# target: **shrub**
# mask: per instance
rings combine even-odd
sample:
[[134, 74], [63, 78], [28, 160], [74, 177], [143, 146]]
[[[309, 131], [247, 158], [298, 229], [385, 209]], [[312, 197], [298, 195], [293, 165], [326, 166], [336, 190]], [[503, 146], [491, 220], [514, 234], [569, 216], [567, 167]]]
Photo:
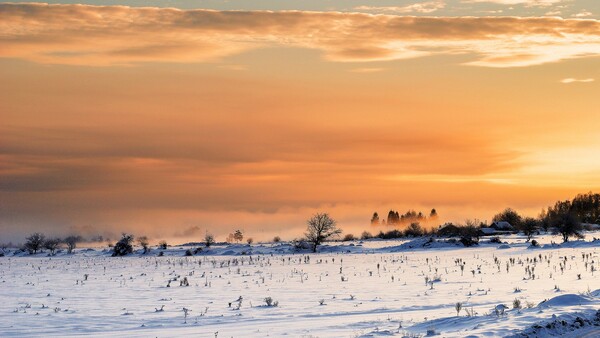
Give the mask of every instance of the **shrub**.
[[144, 251], [143, 252], [145, 255], [148, 251], [149, 242], [147, 236], [139, 236], [137, 240], [138, 244], [143, 248]]
[[59, 238], [49, 238], [44, 241], [43, 247], [48, 250], [49, 250], [51, 255], [55, 255], [54, 254], [56, 250], [59, 246], [61, 242]]
[[125, 255], [133, 253], [133, 248], [132, 244], [134, 239], [134, 236], [130, 234], [124, 234], [126, 233], [122, 234], [122, 238], [114, 245], [113, 252], [112, 256], [125, 256]]
[[346, 234], [343, 238], [344, 243], [346, 241], [352, 241], [356, 240], [356, 237], [352, 234], [348, 233], [350, 234]]
[[281, 241], [281, 240], [280, 236], [276, 236], [273, 238], [273, 242], [276, 243], [282, 242]]
[[401, 238], [403, 237], [403, 233], [400, 231], [396, 229], [394, 229], [385, 233], [381, 232], [378, 235], [379, 238], [384, 239], [392, 239]]
[[514, 299], [513, 304], [513, 308], [516, 309], [521, 309], [522, 305], [521, 306], [521, 302], [518, 298]]
[[498, 244], [502, 243], [499, 236], [495, 236], [490, 238], [490, 243], [498, 243]]
[[309, 244], [303, 239], [294, 239], [292, 242], [293, 247], [297, 250], [305, 250], [310, 248]]
[[247, 238], [247, 244], [251, 245], [253, 242], [253, 238], [249, 237], [251, 238]]
[[367, 240], [373, 238], [373, 236], [370, 232], [364, 231], [361, 235], [361, 240]]
[[457, 313], [457, 317], [458, 316], [462, 308], [462, 304], [461, 302], [457, 302], [455, 305], [455, 309]]
[[278, 301], [275, 301], [271, 298], [273, 297], [266, 297], [264, 300], [267, 306], [270, 307], [277, 307], [278, 305]]
[[534, 240], [531, 241], [531, 246], [534, 247], [539, 247], [539, 245], [538, 241], [534, 239]]
[[415, 223], [411, 223], [407, 229], [405, 229], [404, 234], [406, 237], [419, 237], [423, 235], [423, 230], [419, 223], [418, 222], [414, 222]]
[[478, 241], [469, 236], [463, 236], [462, 238], [461, 236], [460, 242], [466, 247], [472, 247], [470, 246], [478, 245]]
[[455, 225], [450, 223], [446, 223], [445, 225], [438, 230], [437, 231], [437, 235], [440, 237], [457, 237], [459, 236], [461, 231], [459, 227]]
[[158, 244], [159, 249], [164, 250], [166, 250], [168, 246], [167, 242], [165, 240], [161, 240]]
[[215, 240], [213, 235], [208, 233], [205, 235], [204, 242], [205, 245], [207, 249], [208, 248], [213, 244], [215, 243]]
[[187, 249], [185, 252], [185, 256], [193, 256], [193, 253], [191, 249]]

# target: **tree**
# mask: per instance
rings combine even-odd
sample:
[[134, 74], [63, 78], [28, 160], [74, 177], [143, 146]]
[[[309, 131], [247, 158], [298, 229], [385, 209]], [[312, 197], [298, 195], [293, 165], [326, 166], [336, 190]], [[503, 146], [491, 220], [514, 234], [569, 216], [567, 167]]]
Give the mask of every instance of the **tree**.
[[205, 245], [207, 249], [208, 248], [213, 244], [215, 243], [215, 240], [213, 235], [208, 233], [205, 235], [204, 242]]
[[142, 247], [144, 251], [143, 252], [145, 255], [148, 251], [149, 243], [148, 237], [146, 236], [139, 236], [137, 240], [138, 244]]
[[431, 209], [429, 217], [430, 220], [437, 220], [439, 217], [435, 208], [434, 208], [432, 209]]
[[30, 254], [34, 254], [38, 252], [42, 247], [43, 244], [45, 240], [45, 235], [36, 232], [36, 233], [31, 234], [30, 236], [26, 238], [25, 247]]
[[523, 232], [523, 234], [527, 236], [527, 241], [525, 242], [529, 242], [535, 233], [538, 229], [540, 222], [537, 220], [531, 217], [526, 217], [520, 224], [518, 228], [517, 229]]
[[390, 225], [394, 225], [400, 223], [400, 216], [398, 212], [393, 210], [390, 210], [388, 213], [387, 224]]
[[164, 250], [166, 250], [168, 246], [167, 242], [165, 240], [161, 240], [158, 244], [159, 249]]
[[376, 212], [375, 211], [371, 219], [371, 225], [379, 225], [380, 220], [379, 219], [378, 213]]
[[49, 250], [51, 255], [55, 255], [54, 254], [56, 250], [59, 246], [61, 242], [62, 241], [58, 238], [49, 238], [44, 241], [43, 246], [45, 249]]
[[310, 218], [307, 222], [307, 231], [305, 235], [308, 242], [311, 244], [313, 252], [316, 252], [318, 246], [322, 244], [324, 241], [333, 236], [336, 236], [342, 233], [341, 229], [337, 228], [336, 221], [330, 217], [327, 213], [317, 213]]
[[346, 242], [347, 241], [355, 241], [356, 239], [356, 238], [353, 234], [349, 233], [347, 234], [343, 237], [342, 241]]
[[492, 220], [493, 222], [497, 222], [504, 221], [510, 223], [513, 227], [517, 228], [521, 225], [522, 219], [522, 217], [514, 210], [510, 208], [506, 208], [505, 210], [495, 215]]
[[584, 236], [582, 233], [583, 228], [580, 222], [574, 214], [570, 213], [564, 213], [555, 218], [553, 224], [555, 228], [553, 232], [555, 234], [559, 234], [563, 237], [563, 242], [568, 242], [570, 237], [583, 238]]
[[417, 222], [413, 222], [406, 228], [404, 232], [404, 236], [409, 237], [419, 237], [423, 235], [423, 230], [419, 223]]
[[69, 235], [71, 236], [67, 236], [63, 241], [67, 246], [67, 251], [70, 255], [76, 247], [77, 243], [81, 241], [82, 240], [81, 236], [75, 235]]
[[461, 235], [461, 228], [451, 223], [446, 223], [437, 230], [437, 235], [441, 237], [456, 237]]
[[244, 237], [242, 231], [238, 229], [234, 232], [233, 237], [234, 238], [237, 243], [238, 241], [238, 243], [242, 241]]
[[125, 256], [125, 255], [133, 253], [133, 248], [132, 244], [134, 239], [134, 235], [128, 234], [123, 233], [121, 238], [114, 246], [112, 256]]
[[540, 225], [542, 229], [546, 232], [548, 232], [549, 228], [552, 226], [549, 214], [544, 208], [538, 217], [538, 218], [540, 221]]

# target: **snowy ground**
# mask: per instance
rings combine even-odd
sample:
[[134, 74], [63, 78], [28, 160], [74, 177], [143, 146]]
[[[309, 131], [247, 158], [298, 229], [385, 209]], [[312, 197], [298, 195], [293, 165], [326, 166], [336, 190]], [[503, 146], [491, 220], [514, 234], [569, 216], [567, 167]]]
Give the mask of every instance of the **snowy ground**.
[[[292, 248], [285, 244], [219, 246], [195, 257], [183, 257], [185, 247], [169, 248], [158, 258], [156, 248], [146, 255], [135, 254], [124, 258], [114, 258], [102, 250], [80, 249], [73, 255], [59, 254], [50, 258], [46, 254], [13, 256], [11, 252], [0, 259], [0, 337], [52, 336], [178, 337], [186, 335], [197, 337], [339, 337], [426, 336], [428, 331], [440, 337], [493, 337], [502, 336], [531, 337], [563, 334], [570, 337], [600, 337], [600, 318], [595, 317], [600, 306], [599, 249], [600, 241], [590, 241], [595, 234], [587, 234], [588, 241], [573, 242], [563, 246], [549, 246], [550, 241], [560, 239], [547, 236], [538, 239], [545, 247], [532, 250], [520, 236], [504, 237], [505, 244], [481, 243], [478, 247], [466, 248], [454, 244], [429, 243], [427, 248], [422, 247], [426, 240], [404, 241], [374, 241], [325, 246], [319, 254], [301, 253], [291, 254]], [[503, 303], [507, 308], [504, 314], [496, 314], [495, 307]], [[265, 297], [271, 297], [279, 306], [265, 306]], [[515, 298], [521, 302], [522, 309], [512, 309]], [[462, 309], [457, 317], [456, 302], [462, 302]], [[184, 277], [189, 281], [189, 286], [179, 286]], [[184, 308], [189, 309], [188, 316], [184, 316]]]

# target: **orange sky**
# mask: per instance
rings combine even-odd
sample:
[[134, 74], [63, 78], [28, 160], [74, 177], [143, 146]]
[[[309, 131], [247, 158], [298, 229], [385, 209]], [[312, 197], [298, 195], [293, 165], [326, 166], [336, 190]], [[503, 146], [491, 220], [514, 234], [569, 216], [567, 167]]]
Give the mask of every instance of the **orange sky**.
[[600, 22], [595, 19], [565, 19], [553, 17], [411, 16], [315, 11], [239, 12], [120, 7], [21, 5], [0, 4], [0, 242], [19, 239], [35, 229], [59, 236], [73, 231], [114, 237], [123, 231], [180, 241], [199, 239], [208, 230], [223, 241], [227, 233], [240, 227], [259, 240], [278, 235], [288, 239], [302, 235], [306, 218], [316, 211], [328, 211], [348, 233], [367, 229], [372, 212], [437, 209], [443, 221], [462, 221], [467, 218], [489, 219], [497, 211], [510, 206], [534, 217], [544, 206], [600, 187], [600, 57]]

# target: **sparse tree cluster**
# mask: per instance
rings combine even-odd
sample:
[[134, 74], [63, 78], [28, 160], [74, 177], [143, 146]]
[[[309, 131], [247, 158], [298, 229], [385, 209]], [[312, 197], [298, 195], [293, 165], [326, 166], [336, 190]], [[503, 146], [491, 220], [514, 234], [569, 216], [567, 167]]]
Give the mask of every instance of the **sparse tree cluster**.
[[371, 218], [371, 225], [377, 225], [381, 224], [384, 225], [386, 224], [391, 226], [404, 225], [414, 223], [422, 223], [430, 221], [434, 221], [439, 218], [436, 209], [432, 209], [428, 217], [421, 212], [417, 212], [414, 210], [409, 210], [405, 213], [401, 215], [398, 211], [392, 210], [388, 211], [387, 220], [380, 220], [379, 215], [376, 211]]
[[[507, 208], [493, 216], [492, 221], [496, 223], [505, 222], [509, 223], [515, 231], [521, 231], [527, 238], [527, 242], [534, 242], [532, 237], [542, 229], [551, 230], [553, 234], [561, 236], [564, 243], [573, 238], [584, 238], [582, 222], [588, 223], [600, 223], [600, 194], [591, 193], [579, 194], [572, 200], [558, 201], [553, 205], [543, 210], [537, 218], [521, 216], [515, 209]], [[420, 223], [439, 219], [436, 209], [432, 209], [427, 217], [421, 212], [410, 210], [401, 215], [397, 211], [389, 210], [387, 217], [387, 225], [408, 225], [401, 229], [396, 228], [386, 232], [380, 231], [376, 236], [364, 230], [359, 239], [364, 240], [372, 238], [391, 239], [405, 237], [435, 236], [442, 237], [460, 237], [460, 241], [466, 246], [476, 244], [482, 234], [482, 228], [488, 225], [475, 220], [468, 220], [462, 225], [447, 223], [436, 228], [423, 227]], [[307, 222], [307, 229], [304, 238], [293, 241], [293, 245], [299, 249], [304, 249], [308, 243], [312, 251], [316, 252], [319, 245], [328, 240], [341, 234], [342, 230], [337, 226], [337, 222], [326, 213], [316, 213]], [[46, 237], [43, 233], [36, 232], [27, 237], [22, 248], [31, 254], [35, 254], [45, 249], [53, 256], [63, 244], [68, 253], [72, 253], [79, 243], [83, 241], [82, 236], [71, 235], [61, 239], [57, 237]], [[122, 256], [133, 253], [134, 235], [124, 233], [121, 238], [112, 248], [113, 256]], [[239, 243], [244, 240], [244, 232], [239, 229], [229, 234], [226, 241]], [[138, 236], [136, 242], [143, 250], [144, 254], [148, 252], [150, 247], [148, 236]], [[215, 242], [214, 236], [207, 232], [203, 240], [206, 248], [211, 247]], [[381, 219], [376, 211], [371, 218], [371, 225], [386, 224], [386, 219]], [[347, 234], [343, 237], [343, 241], [353, 241], [359, 238], [351, 234]], [[167, 249], [167, 242], [163, 240], [158, 243], [158, 247], [162, 250]], [[272, 241], [276, 243], [281, 241], [280, 236], [275, 236]], [[250, 236], [245, 242], [252, 244], [254, 240]], [[585, 226], [591, 228], [591, 224]]]
[[36, 254], [42, 247], [45, 240], [45, 235], [36, 232], [36, 233], [31, 234], [28, 238], [27, 236], [25, 244], [25, 249], [31, 254]]

